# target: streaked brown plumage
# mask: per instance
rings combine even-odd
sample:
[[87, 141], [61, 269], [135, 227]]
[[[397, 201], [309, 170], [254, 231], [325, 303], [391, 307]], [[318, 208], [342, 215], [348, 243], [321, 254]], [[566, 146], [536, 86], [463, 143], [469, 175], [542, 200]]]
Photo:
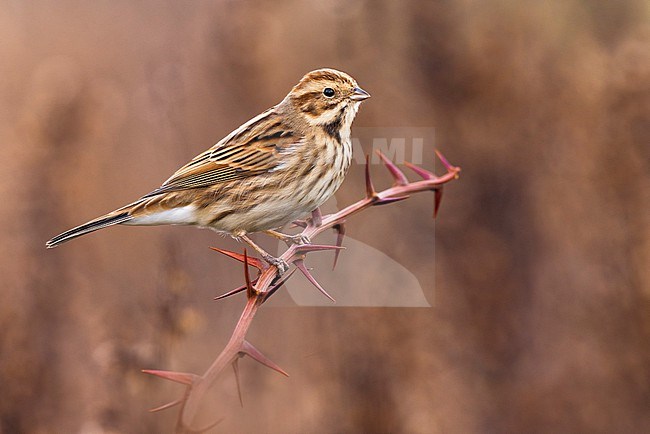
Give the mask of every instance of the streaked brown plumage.
[[238, 237], [244, 237], [248, 233], [278, 228], [315, 210], [339, 189], [350, 164], [352, 154], [350, 128], [361, 101], [369, 97], [348, 74], [331, 69], [321, 69], [307, 73], [280, 103], [247, 122], [209, 149], [196, 157], [171, 176], [162, 186], [131, 204], [56, 236], [46, 243], [49, 249], [78, 236], [115, 224], [140, 225], [182, 224], [206, 227]]

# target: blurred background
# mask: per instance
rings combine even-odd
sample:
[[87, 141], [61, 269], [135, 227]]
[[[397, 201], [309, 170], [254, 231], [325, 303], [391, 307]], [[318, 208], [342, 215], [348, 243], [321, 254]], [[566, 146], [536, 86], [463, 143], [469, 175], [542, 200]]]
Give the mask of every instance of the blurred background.
[[[417, 278], [431, 308], [264, 306], [250, 329], [249, 340], [292, 375], [287, 379], [245, 358], [240, 364], [244, 408], [239, 405], [234, 377], [226, 371], [203, 409], [202, 420], [226, 417], [215, 431], [235, 433], [563, 433], [650, 432], [650, 8], [647, 0], [490, 1], [162, 1], [0, 1], [0, 190], [4, 204], [0, 208], [0, 433], [171, 433], [177, 411], [149, 415], [146, 410], [178, 397], [183, 388], [139, 373], [143, 368], [203, 372], [226, 343], [244, 304], [243, 295], [215, 303], [211, 298], [242, 283], [242, 268], [208, 249], [208, 245], [241, 250], [234, 241], [188, 227], [111, 228], [47, 252], [44, 242], [62, 231], [122, 205], [155, 188], [177, 168], [249, 118], [280, 101], [306, 71], [328, 65], [351, 73], [373, 96], [360, 110], [355, 127], [435, 127], [437, 148], [464, 170], [459, 180], [448, 186], [435, 227], [431, 218], [433, 199], [429, 193], [360, 214], [349, 221], [347, 235], [391, 257]], [[336, 199], [340, 207], [362, 197], [363, 167], [355, 165]], [[375, 280], [360, 268], [353, 287], [370, 293]], [[424, 148], [424, 166], [433, 170], [432, 145]], [[375, 185], [387, 185], [391, 180], [376, 167]]]

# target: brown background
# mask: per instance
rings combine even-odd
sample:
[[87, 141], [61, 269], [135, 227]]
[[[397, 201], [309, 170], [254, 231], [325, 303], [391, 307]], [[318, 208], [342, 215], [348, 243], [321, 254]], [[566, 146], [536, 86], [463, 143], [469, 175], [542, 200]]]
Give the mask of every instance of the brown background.
[[[245, 359], [241, 365], [245, 407], [240, 408], [232, 375], [226, 373], [203, 412], [206, 420], [224, 416], [221, 432], [320, 433], [650, 432], [650, 7], [645, 0], [394, 2], [390, 1], [280, 2], [191, 1], [137, 2], [3, 1], [0, 6], [0, 238], [0, 433], [170, 433], [175, 411], [150, 416], [145, 409], [177, 397], [181, 388], [140, 374], [142, 367], [202, 372], [226, 342], [243, 303], [241, 297], [217, 303], [211, 297], [242, 282], [241, 268], [208, 250], [207, 245], [241, 249], [235, 242], [192, 228], [113, 228], [47, 252], [43, 242], [62, 230], [124, 204], [155, 187], [180, 165], [255, 114], [279, 101], [304, 72], [327, 65], [352, 73], [374, 97], [363, 106], [355, 125], [370, 127], [435, 126], [439, 148], [463, 169], [462, 178], [448, 188], [434, 232], [429, 195], [355, 216], [348, 228], [350, 236], [390, 255], [419, 278], [433, 309], [267, 307], [261, 310], [249, 339], [291, 374], [288, 380]], [[356, 166], [336, 198], [340, 206], [357, 199], [363, 191], [361, 168]], [[359, 291], [367, 291], [362, 267], [357, 278]], [[431, 149], [425, 149], [427, 167], [432, 168]]]

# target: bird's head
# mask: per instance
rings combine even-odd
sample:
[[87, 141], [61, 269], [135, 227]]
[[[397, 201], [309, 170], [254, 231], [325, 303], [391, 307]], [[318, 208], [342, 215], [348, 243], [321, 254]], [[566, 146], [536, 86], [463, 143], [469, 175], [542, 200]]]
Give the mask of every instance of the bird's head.
[[337, 122], [342, 128], [349, 128], [361, 102], [371, 96], [366, 91], [360, 88], [356, 81], [349, 75], [343, 72], [328, 68], [312, 71], [306, 74], [287, 96], [283, 102], [291, 107], [295, 113], [302, 117], [311, 125], [330, 125]]

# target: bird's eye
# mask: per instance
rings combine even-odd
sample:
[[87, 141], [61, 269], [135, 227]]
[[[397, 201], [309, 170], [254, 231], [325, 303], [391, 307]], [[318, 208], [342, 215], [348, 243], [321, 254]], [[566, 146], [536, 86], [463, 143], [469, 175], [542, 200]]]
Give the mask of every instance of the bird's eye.
[[323, 95], [328, 98], [332, 98], [335, 94], [335, 92], [332, 88], [326, 87], [323, 91]]

